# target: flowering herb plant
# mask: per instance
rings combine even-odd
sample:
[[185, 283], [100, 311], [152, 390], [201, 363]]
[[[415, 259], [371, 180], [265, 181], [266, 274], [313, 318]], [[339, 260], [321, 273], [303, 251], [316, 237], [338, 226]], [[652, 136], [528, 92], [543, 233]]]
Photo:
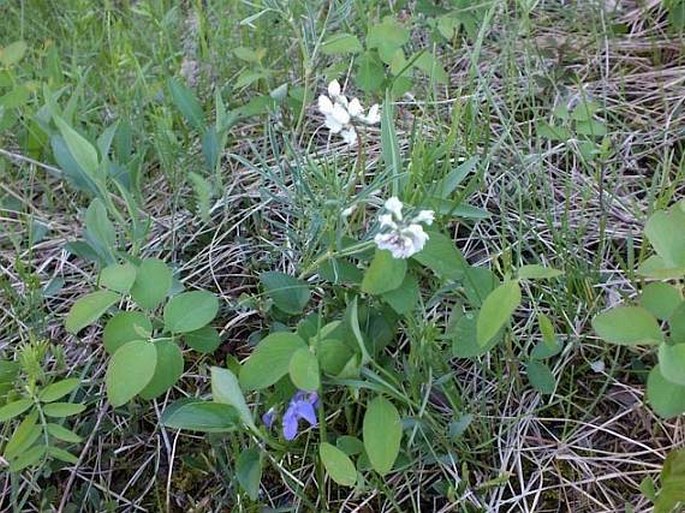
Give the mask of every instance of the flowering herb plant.
[[[501, 282], [491, 270], [469, 265], [450, 237], [435, 229], [442, 203], [456, 187], [455, 180], [439, 185], [433, 195], [415, 205], [403, 200], [399, 166], [392, 181], [397, 194], [381, 199], [377, 196], [353, 198], [353, 206], [338, 213], [346, 221], [353, 213], [359, 220], [374, 212], [370, 222], [347, 221], [348, 237], [334, 242], [297, 276], [271, 271], [261, 274], [260, 280], [274, 319], [278, 319], [278, 327], [265, 334], [242, 363], [235, 362], [227, 369], [213, 368], [212, 375], [213, 401], [186, 400], [169, 407], [162, 419], [170, 427], [207, 431], [247, 430], [261, 449], [281, 451], [301, 438], [318, 438], [320, 463], [333, 480], [343, 486], [364, 486], [364, 473], [371, 470], [382, 477], [401, 464], [403, 451], [412, 451], [411, 445], [402, 446], [411, 418], [421, 408], [400, 392], [406, 385], [393, 370], [394, 361], [387, 356], [390, 349], [400, 358], [413, 358], [420, 346], [411, 341], [404, 356], [396, 348], [402, 337], [400, 328], [424, 318], [428, 301], [442, 300], [453, 305], [448, 321], [438, 328], [443, 351], [457, 357], [480, 357], [503, 339], [509, 320], [521, 301], [521, 281], [555, 277], [559, 272], [536, 265], [521, 268], [515, 277], [508, 273]], [[359, 126], [381, 122], [385, 145], [398, 146], [392, 122], [392, 105], [387, 99], [382, 109], [376, 104], [366, 113], [357, 99], [348, 100], [337, 81], [328, 84], [328, 95], [320, 95], [318, 104], [325, 126], [351, 144], [359, 144]], [[343, 397], [354, 401], [357, 412], [350, 411], [347, 420], [327, 418], [327, 409]], [[334, 298], [337, 308], [313, 307], [312, 291]], [[255, 393], [256, 407], [247, 408], [246, 396]], [[201, 422], [210, 410], [215, 414], [210, 424]], [[464, 163], [459, 171], [464, 176], [474, 161]], [[538, 361], [529, 373], [547, 368]], [[423, 295], [431, 283], [437, 285], [430, 295]]]

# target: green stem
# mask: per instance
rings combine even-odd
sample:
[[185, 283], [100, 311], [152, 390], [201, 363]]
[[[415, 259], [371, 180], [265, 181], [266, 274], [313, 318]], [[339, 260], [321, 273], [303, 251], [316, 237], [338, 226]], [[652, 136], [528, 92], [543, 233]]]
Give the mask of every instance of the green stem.
[[364, 241], [339, 251], [335, 251], [329, 250], [318, 258], [299, 275], [299, 279], [304, 279], [317, 269], [321, 264], [328, 260], [336, 257], [349, 256], [360, 252], [370, 248], [374, 245], [373, 241]]

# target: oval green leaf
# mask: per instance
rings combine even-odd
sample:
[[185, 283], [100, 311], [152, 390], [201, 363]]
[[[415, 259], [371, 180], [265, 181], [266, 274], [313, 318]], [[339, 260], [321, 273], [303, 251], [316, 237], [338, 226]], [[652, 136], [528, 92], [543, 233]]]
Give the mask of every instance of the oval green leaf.
[[136, 279], [130, 290], [130, 294], [134, 301], [142, 308], [150, 310], [158, 306], [164, 299], [167, 295], [172, 284], [173, 275], [168, 266], [161, 260], [154, 258], [149, 258], [142, 261], [138, 268]]
[[521, 304], [521, 292], [519, 284], [517, 280], [512, 280], [506, 282], [495, 289], [486, 297], [480, 309], [477, 321], [477, 342], [479, 346], [483, 347], [506, 325], [515, 310]]
[[31, 407], [34, 403], [29, 399], [21, 399], [10, 403], [0, 408], [0, 422], [4, 422], [20, 415]]
[[307, 348], [302, 348], [294, 352], [289, 363], [289, 373], [291, 380], [296, 387], [302, 390], [315, 391], [319, 389], [320, 384], [319, 367], [317, 357]]
[[170, 406], [162, 415], [161, 421], [166, 427], [205, 432], [226, 432], [234, 430], [239, 427], [239, 416], [237, 411], [229, 405], [192, 399], [178, 401]]
[[357, 473], [353, 463], [347, 455], [339, 449], [328, 443], [324, 442], [319, 445], [319, 454], [322, 462], [326, 470], [332, 479], [337, 483], [343, 486], [354, 486], [357, 480]]
[[395, 259], [388, 250], [377, 250], [369, 267], [364, 274], [361, 286], [363, 292], [376, 295], [382, 294], [396, 289], [402, 285], [407, 269], [407, 263], [405, 259]]
[[115, 407], [123, 405], [144, 389], [154, 376], [157, 363], [157, 352], [154, 344], [141, 340], [137, 340], [125, 344], [116, 351], [110, 360], [106, 375], [106, 385], [107, 393], [110, 403]]
[[183, 335], [183, 339], [188, 346], [197, 351], [203, 353], [212, 353], [218, 348], [221, 342], [219, 332], [211, 326], [205, 326], [197, 330], [186, 333]]
[[164, 308], [164, 319], [165, 329], [173, 333], [185, 333], [195, 331], [205, 326], [215, 318], [219, 308], [219, 301], [215, 295], [206, 291], [193, 291], [179, 294], [171, 299]]
[[530, 280], [555, 278], [563, 274], [563, 272], [555, 269], [536, 264], [524, 265], [518, 269], [518, 275], [519, 279], [526, 279]]
[[287, 332], [278, 332], [267, 336], [259, 343], [254, 351], [241, 368], [239, 379], [241, 386], [244, 390], [255, 390], [265, 388], [275, 383], [288, 373], [290, 360], [297, 350], [307, 347], [304, 341], [296, 334]]
[[113, 305], [120, 300], [120, 294], [109, 291], [95, 291], [84, 296], [78, 299], [71, 308], [67, 316], [65, 324], [67, 331], [74, 334], [97, 320]]
[[663, 376], [658, 365], [650, 371], [647, 383], [647, 400], [652, 409], [660, 416], [667, 419], [680, 415], [685, 412], [685, 386], [679, 385], [668, 380]]
[[144, 399], [148, 400], [160, 396], [172, 387], [176, 383], [183, 373], [184, 363], [182, 353], [177, 344], [170, 340], [161, 340], [154, 343], [157, 356], [157, 360], [154, 374], [151, 380], [139, 394]]
[[339, 33], [326, 40], [321, 46], [321, 53], [328, 55], [353, 54], [361, 52], [363, 49], [358, 39], [355, 35], [348, 33]]
[[216, 367], [211, 367], [211, 381], [212, 397], [215, 402], [229, 405], [235, 408], [238, 412], [243, 423], [252, 429], [256, 432], [258, 430], [253, 420], [252, 414], [248, 406], [236, 376], [228, 369]]
[[152, 333], [152, 324], [148, 317], [139, 312], [119, 312], [110, 319], [105, 326], [103, 333], [103, 341], [105, 349], [109, 354], [114, 354], [120, 347], [129, 342], [136, 340], [141, 340], [149, 338]]
[[70, 443], [79, 443], [83, 440], [79, 435], [72, 431], [58, 424], [52, 423], [48, 423], [46, 426], [48, 433], [55, 438], [59, 440], [64, 441]]
[[685, 386], [685, 344], [670, 345], [663, 342], [659, 347], [658, 354], [659, 365], [662, 376], [669, 381], [678, 385]]
[[301, 313], [309, 302], [311, 295], [308, 285], [303, 281], [281, 272], [265, 272], [260, 275], [260, 280], [265, 289], [265, 293], [270, 297], [277, 308], [285, 313], [293, 315]]
[[236, 464], [236, 476], [241, 486], [252, 500], [257, 500], [262, 473], [262, 463], [260, 451], [254, 448], [249, 448], [240, 452]]
[[526, 367], [526, 373], [533, 388], [542, 394], [548, 395], [553, 393], [556, 386], [556, 382], [553, 374], [547, 365], [539, 361], [529, 361]]
[[636, 306], [619, 306], [596, 316], [592, 321], [593, 328], [600, 337], [609, 342], [622, 345], [657, 344], [663, 341], [663, 334], [655, 317], [644, 308]]
[[390, 471], [399, 453], [402, 434], [401, 420], [398, 412], [394, 405], [386, 399], [379, 396], [372, 400], [368, 405], [363, 421], [363, 443], [371, 465], [379, 474], [384, 475]]
[[451, 280], [459, 280], [463, 277], [467, 264], [463, 256], [456, 247], [453, 240], [439, 232], [429, 232], [429, 239], [426, 243], [422, 251], [412, 256], [412, 258], [430, 269], [442, 279]]
[[110, 290], [124, 294], [130, 290], [134, 283], [136, 278], [137, 270], [133, 264], [128, 262], [121, 264], [113, 264], [106, 267], [100, 272], [100, 285]]
[[673, 286], [669, 284], [661, 282], [655, 282], [649, 284], [644, 288], [640, 297], [640, 304], [657, 318], [661, 320], [668, 320], [676, 309], [681, 303], [683, 299], [679, 290]]

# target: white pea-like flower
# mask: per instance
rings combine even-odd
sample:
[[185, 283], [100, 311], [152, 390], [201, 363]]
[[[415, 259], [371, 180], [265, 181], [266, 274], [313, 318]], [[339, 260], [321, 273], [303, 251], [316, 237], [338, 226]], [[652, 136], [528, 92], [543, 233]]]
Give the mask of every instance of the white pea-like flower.
[[384, 250], [389, 250], [394, 258], [405, 259], [421, 251], [429, 239], [428, 235], [421, 224], [431, 225], [434, 220], [434, 212], [430, 210], [422, 210], [415, 216], [407, 221], [403, 219], [402, 211], [405, 205], [396, 197], [391, 197], [383, 204], [387, 213], [379, 215], [380, 232], [374, 237], [374, 241], [378, 248]]
[[393, 215], [393, 217], [400, 221], [402, 220], [402, 209], [404, 206], [397, 196], [392, 197], [385, 200], [385, 204], [382, 206], [389, 212]]
[[325, 125], [333, 134], [340, 134], [344, 141], [351, 146], [357, 143], [358, 136], [355, 125], [361, 124], [372, 125], [380, 121], [379, 105], [375, 104], [370, 108], [368, 114], [364, 114], [364, 109], [357, 97], [349, 101], [346, 96], [342, 94], [341, 86], [337, 80], [334, 80], [329, 83], [327, 88], [328, 96], [324, 95], [320, 95], [318, 99], [318, 106], [319, 110], [325, 117]]
[[434, 222], [435, 216], [434, 211], [430, 210], [420, 210], [413, 220], [416, 223], [423, 223], [430, 226]]

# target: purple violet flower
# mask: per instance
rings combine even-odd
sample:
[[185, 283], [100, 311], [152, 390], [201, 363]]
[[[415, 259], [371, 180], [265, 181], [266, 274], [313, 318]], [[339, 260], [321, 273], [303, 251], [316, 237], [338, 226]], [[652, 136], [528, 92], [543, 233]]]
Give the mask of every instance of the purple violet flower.
[[274, 407], [272, 407], [266, 412], [262, 415], [262, 420], [267, 429], [271, 429], [272, 426], [275, 419], [276, 413], [276, 411]]
[[297, 435], [300, 419], [304, 419], [314, 428], [317, 424], [317, 418], [315, 409], [318, 405], [319, 398], [317, 392], [310, 392], [298, 391], [290, 401], [289, 405], [283, 417], [283, 433], [286, 440], [293, 440]]

